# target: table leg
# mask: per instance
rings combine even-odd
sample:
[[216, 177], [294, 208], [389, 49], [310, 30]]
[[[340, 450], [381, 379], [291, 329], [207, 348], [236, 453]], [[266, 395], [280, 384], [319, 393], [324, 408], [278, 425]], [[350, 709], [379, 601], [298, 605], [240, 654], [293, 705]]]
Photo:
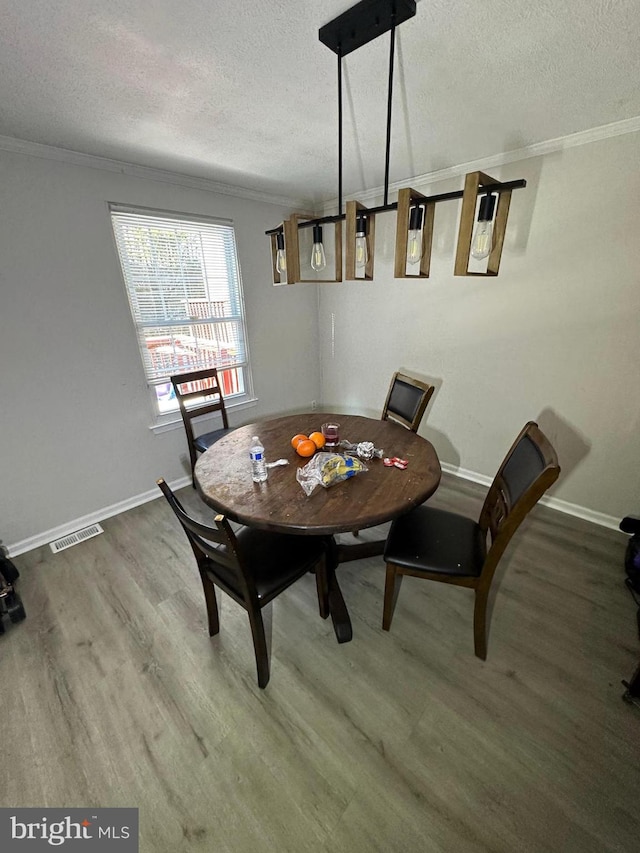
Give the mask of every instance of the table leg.
[[327, 558], [328, 581], [329, 591], [329, 603], [330, 613], [338, 643], [342, 644], [351, 641], [353, 633], [350, 617], [336, 576], [336, 570], [339, 560], [339, 549], [337, 543], [332, 538]]

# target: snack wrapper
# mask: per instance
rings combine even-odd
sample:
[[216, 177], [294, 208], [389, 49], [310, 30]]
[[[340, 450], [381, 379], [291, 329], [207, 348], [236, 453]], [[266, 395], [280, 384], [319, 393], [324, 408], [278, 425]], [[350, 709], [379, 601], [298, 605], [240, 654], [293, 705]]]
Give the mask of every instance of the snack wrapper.
[[324, 452], [317, 452], [307, 464], [297, 470], [296, 478], [308, 497], [318, 485], [327, 488], [333, 485], [368, 470], [360, 459], [343, 454]]

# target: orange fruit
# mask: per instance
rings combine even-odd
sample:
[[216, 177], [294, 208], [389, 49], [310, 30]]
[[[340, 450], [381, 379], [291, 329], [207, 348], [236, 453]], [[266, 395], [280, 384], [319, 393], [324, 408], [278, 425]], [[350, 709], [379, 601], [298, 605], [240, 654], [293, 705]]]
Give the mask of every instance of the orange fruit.
[[310, 434], [309, 437], [310, 440], [313, 441], [317, 449], [321, 449], [325, 444], [325, 438], [321, 432], [315, 431]]
[[299, 442], [298, 443], [295, 449], [298, 454], [303, 457], [309, 457], [313, 455], [317, 449], [316, 445], [312, 440], [307, 438]]
[[304, 440], [308, 440], [308, 436], [304, 434], [296, 434], [291, 440], [291, 446], [295, 449], [296, 449], [299, 442]]

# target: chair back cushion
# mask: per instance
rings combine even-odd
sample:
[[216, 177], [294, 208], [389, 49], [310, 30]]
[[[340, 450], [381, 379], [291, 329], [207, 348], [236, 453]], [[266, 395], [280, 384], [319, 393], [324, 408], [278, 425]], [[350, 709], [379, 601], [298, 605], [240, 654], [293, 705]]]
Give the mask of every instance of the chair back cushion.
[[480, 518], [480, 526], [491, 535], [492, 545], [500, 537], [502, 541], [502, 551], [523, 519], [553, 482], [559, 477], [560, 469], [556, 453], [546, 437], [534, 422], [528, 422], [515, 441], [500, 467], [488, 492]]
[[433, 386], [427, 384], [403, 374], [395, 373], [392, 380], [382, 415], [382, 420], [392, 418], [416, 432], [429, 400], [434, 390]]
[[502, 468], [502, 478], [509, 493], [511, 507], [521, 498], [524, 493], [535, 481], [545, 468], [546, 462], [538, 446], [526, 433], [516, 445]]

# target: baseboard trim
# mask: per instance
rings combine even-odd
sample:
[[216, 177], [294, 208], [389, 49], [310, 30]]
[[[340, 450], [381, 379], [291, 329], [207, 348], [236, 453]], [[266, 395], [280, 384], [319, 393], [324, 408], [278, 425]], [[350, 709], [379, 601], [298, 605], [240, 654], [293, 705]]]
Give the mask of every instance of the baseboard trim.
[[[161, 496], [158, 487], [111, 505], [59, 526], [7, 546], [10, 557], [14, 557], [68, 535], [75, 531], [104, 520], [144, 504]], [[175, 490], [191, 484], [191, 477], [185, 476], [170, 483], [171, 488]]]
[[[619, 530], [619, 519], [606, 514], [577, 505], [552, 496], [545, 496], [540, 499], [541, 504], [558, 511], [593, 523], [614, 530]], [[491, 478], [473, 471], [446, 463], [440, 463], [443, 471], [457, 477], [471, 481], [488, 487], [493, 482]]]
[[[13, 557], [47, 544], [51, 541], [64, 537], [77, 530], [102, 521], [160, 497], [157, 489], [152, 489], [64, 524], [7, 546], [9, 556]], [[619, 530], [619, 519], [554, 497], [543, 497], [540, 503], [553, 509], [613, 530]], [[491, 478], [473, 471], [446, 463], [441, 463], [442, 471], [452, 475], [487, 487], [493, 482]], [[170, 483], [172, 489], [179, 489], [191, 483], [190, 478], [185, 476]]]

